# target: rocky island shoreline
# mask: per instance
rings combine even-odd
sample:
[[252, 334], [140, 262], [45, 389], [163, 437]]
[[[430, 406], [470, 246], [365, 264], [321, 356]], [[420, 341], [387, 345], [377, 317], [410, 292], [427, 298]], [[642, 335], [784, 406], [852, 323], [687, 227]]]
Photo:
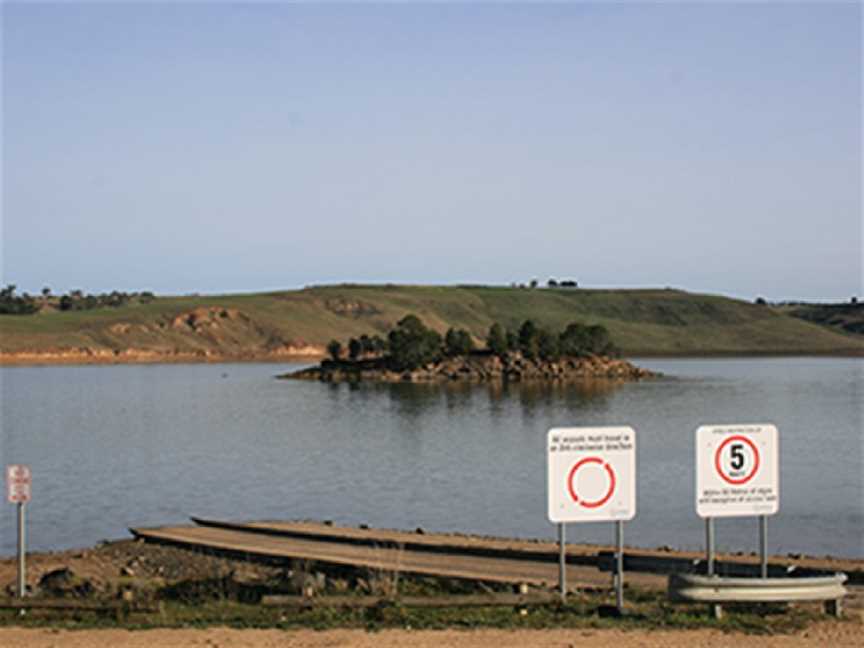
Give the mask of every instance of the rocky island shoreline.
[[657, 373], [637, 366], [624, 359], [595, 355], [584, 357], [549, 360], [524, 358], [520, 352], [511, 352], [502, 356], [480, 351], [469, 355], [443, 359], [414, 369], [398, 370], [391, 368], [381, 359], [353, 361], [347, 360], [325, 360], [317, 366], [278, 376], [283, 379], [304, 379], [335, 383], [342, 382], [443, 382], [452, 381], [475, 382], [502, 381], [518, 382], [527, 381], [545, 381], [564, 382], [590, 379], [635, 380], [656, 377]]
[[340, 341], [334, 340], [327, 346], [331, 357], [316, 366], [279, 376], [279, 378], [317, 380], [327, 382], [432, 382], [544, 381], [561, 382], [591, 379], [637, 380], [657, 375], [618, 357], [618, 352], [604, 327], [573, 322], [559, 334], [539, 327], [528, 319], [516, 330], [507, 330], [498, 323], [491, 325], [482, 348], [475, 347], [475, 338], [465, 329], [449, 329], [444, 336], [426, 326], [415, 315], [407, 315], [389, 332], [386, 340], [377, 336], [352, 338], [344, 350]]

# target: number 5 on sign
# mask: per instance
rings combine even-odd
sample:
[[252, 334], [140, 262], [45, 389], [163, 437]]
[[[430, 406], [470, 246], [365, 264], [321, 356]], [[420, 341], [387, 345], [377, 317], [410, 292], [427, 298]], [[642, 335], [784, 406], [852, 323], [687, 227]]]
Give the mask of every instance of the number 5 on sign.
[[779, 507], [778, 463], [778, 432], [774, 425], [714, 425], [700, 427], [696, 432], [697, 474], [696, 505], [698, 516], [705, 517], [768, 515], [775, 514]]

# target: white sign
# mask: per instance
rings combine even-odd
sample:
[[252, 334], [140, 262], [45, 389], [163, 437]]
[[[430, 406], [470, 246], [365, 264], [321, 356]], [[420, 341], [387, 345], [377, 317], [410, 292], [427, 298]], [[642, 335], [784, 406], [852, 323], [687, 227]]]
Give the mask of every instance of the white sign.
[[547, 439], [548, 455], [548, 517], [553, 523], [631, 520], [636, 514], [636, 454], [635, 431], [630, 427], [595, 427], [591, 428], [554, 428], [549, 430]]
[[696, 432], [696, 459], [697, 469], [696, 492], [696, 510], [700, 517], [717, 517], [771, 515], [777, 513], [779, 506], [778, 451], [778, 431], [774, 425], [765, 424], [701, 426]]
[[8, 465], [6, 471], [7, 498], [10, 503], [21, 503], [30, 501], [31, 497], [31, 491], [32, 475], [29, 466], [16, 464], [14, 465]]

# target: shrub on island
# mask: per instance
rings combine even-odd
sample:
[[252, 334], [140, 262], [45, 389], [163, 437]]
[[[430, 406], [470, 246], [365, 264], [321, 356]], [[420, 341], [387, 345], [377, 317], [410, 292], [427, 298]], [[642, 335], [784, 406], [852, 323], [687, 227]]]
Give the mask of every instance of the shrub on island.
[[[618, 352], [606, 328], [601, 325], [587, 325], [577, 322], [570, 323], [563, 331], [555, 332], [539, 326], [532, 320], [525, 320], [516, 332], [507, 330], [499, 323], [492, 323], [485, 340], [485, 350], [476, 350], [474, 339], [468, 330], [451, 327], [443, 337], [436, 331], [426, 326], [418, 316], [410, 313], [400, 320], [394, 328], [387, 333], [386, 341], [378, 335], [373, 336], [363, 335], [358, 338], [350, 338], [346, 347], [335, 339], [326, 347], [333, 361], [342, 363], [371, 364], [395, 371], [411, 371], [431, 363], [437, 363], [447, 358], [465, 357], [476, 353], [504, 357], [516, 353], [529, 360], [553, 362], [563, 358], [584, 358], [590, 356], [617, 356]], [[348, 360], [342, 358], [347, 348]]]

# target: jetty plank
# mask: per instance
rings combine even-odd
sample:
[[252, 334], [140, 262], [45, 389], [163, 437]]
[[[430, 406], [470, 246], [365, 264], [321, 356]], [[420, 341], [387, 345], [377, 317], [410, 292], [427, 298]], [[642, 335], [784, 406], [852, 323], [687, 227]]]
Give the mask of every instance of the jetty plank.
[[[318, 539], [353, 544], [402, 546], [406, 549], [525, 560], [558, 561], [558, 545], [552, 541], [499, 538], [448, 533], [421, 533], [386, 529], [347, 527], [311, 521], [270, 521], [232, 522], [192, 517], [193, 522], [200, 525], [251, 531], [278, 536]], [[705, 557], [704, 552], [659, 550], [627, 548], [625, 552], [626, 571], [660, 573], [665, 574], [700, 570]], [[843, 558], [819, 558], [803, 556], [771, 556], [770, 567], [780, 575], [795, 567], [801, 574], [811, 570], [829, 572], [842, 571], [848, 575], [850, 584], [864, 584], [864, 560]], [[568, 544], [566, 548], [568, 564], [592, 566], [608, 572], [611, 568], [613, 547], [605, 545]], [[758, 569], [760, 563], [757, 555], [717, 554], [717, 564], [730, 574], [746, 574], [748, 568]]]
[[[558, 567], [555, 562], [486, 557], [461, 554], [420, 551], [395, 547], [359, 545], [338, 542], [273, 535], [215, 527], [189, 526], [178, 526], [149, 529], [130, 529], [135, 536], [146, 541], [166, 543], [193, 548], [241, 554], [259, 558], [288, 560], [297, 559], [316, 561], [330, 564], [357, 567], [384, 572], [395, 572], [512, 584], [527, 584], [549, 588], [557, 583]], [[608, 586], [610, 577], [594, 568], [568, 565], [568, 582], [573, 586]]]
[[[201, 526], [231, 529], [280, 536], [325, 540], [342, 543], [364, 545], [400, 546], [406, 549], [411, 549], [528, 560], [558, 560], [558, 544], [545, 541], [511, 539], [459, 534], [412, 532], [387, 529], [348, 527], [308, 521], [268, 521], [234, 522], [192, 517], [194, 523]], [[608, 547], [597, 545], [567, 545], [568, 560], [575, 564], [596, 564], [596, 554]]]

